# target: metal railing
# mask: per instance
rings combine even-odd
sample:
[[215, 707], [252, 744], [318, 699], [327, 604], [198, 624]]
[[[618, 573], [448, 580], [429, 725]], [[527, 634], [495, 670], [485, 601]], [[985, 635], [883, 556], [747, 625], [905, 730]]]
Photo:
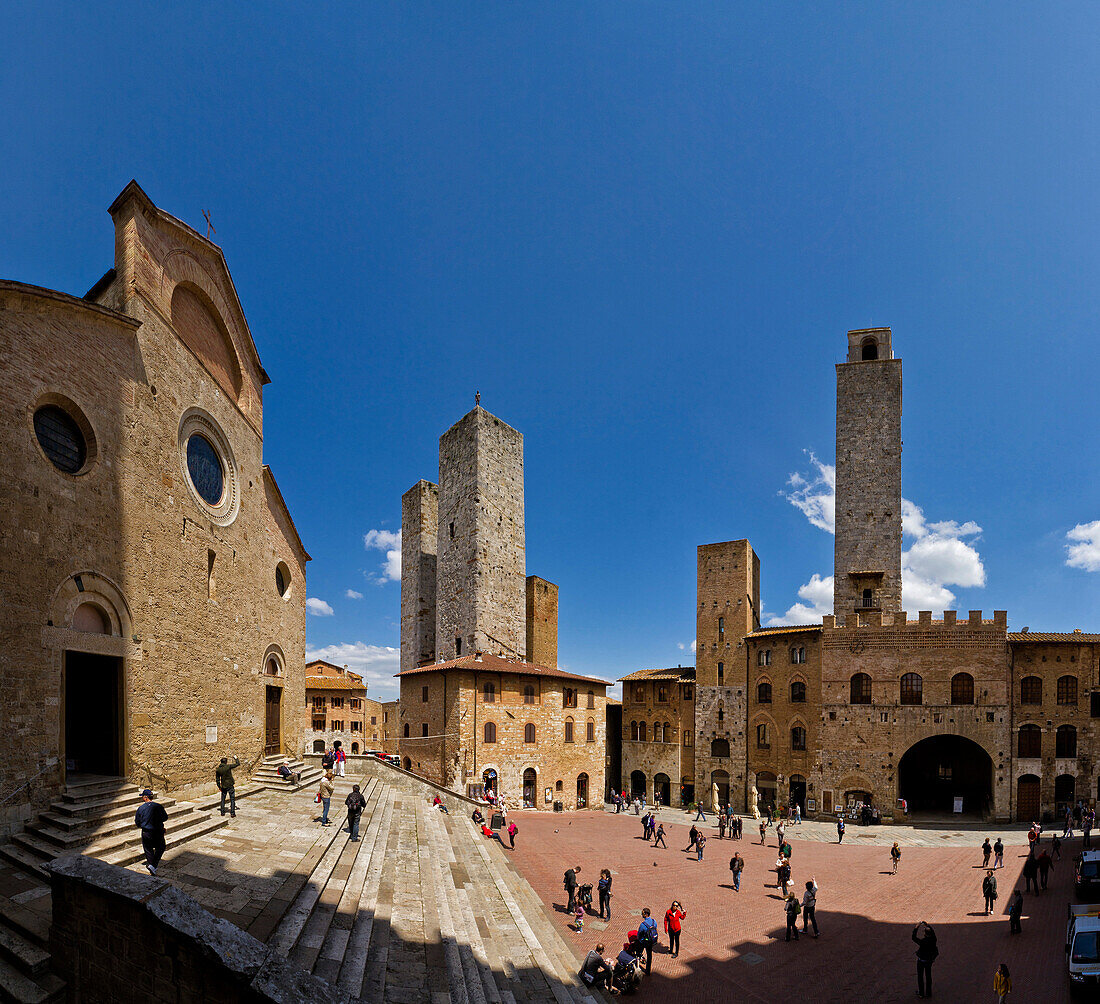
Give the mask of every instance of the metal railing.
[[0, 806], [4, 805], [16, 796], [21, 791], [30, 787], [31, 783], [44, 774], [57, 768], [58, 764], [56, 762], [44, 767], [31, 777], [14, 789], [10, 794], [0, 801]]

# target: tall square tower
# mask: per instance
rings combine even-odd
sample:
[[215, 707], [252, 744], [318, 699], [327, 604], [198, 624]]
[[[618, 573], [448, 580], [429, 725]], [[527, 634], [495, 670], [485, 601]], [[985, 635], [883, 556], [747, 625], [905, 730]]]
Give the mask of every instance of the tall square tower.
[[849, 330], [847, 362], [837, 365], [836, 470], [834, 566], [834, 613], [839, 624], [863, 611], [897, 612], [901, 610], [901, 560], [902, 538], [901, 488], [901, 457], [902, 373], [901, 360], [893, 357], [890, 328]]
[[438, 504], [435, 647], [437, 658], [449, 659], [479, 651], [500, 656], [524, 658], [526, 650], [525, 541], [523, 435], [478, 405], [440, 437], [439, 455], [440, 474]]
[[402, 496], [401, 638], [400, 670], [410, 669], [435, 660], [437, 539], [438, 529], [438, 486], [422, 479]]
[[554, 669], [557, 665], [558, 586], [540, 577], [532, 575], [526, 579], [526, 660], [536, 665]]

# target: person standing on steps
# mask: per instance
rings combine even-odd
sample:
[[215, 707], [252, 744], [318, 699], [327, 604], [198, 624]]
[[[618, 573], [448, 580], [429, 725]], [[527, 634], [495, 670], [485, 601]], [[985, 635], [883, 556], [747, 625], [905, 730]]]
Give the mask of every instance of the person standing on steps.
[[808, 926], [812, 925], [814, 939], [819, 936], [818, 926], [816, 920], [816, 896], [818, 888], [815, 878], [813, 876], [806, 882], [802, 902], [803, 924], [803, 933], [807, 932]]
[[515, 838], [518, 831], [518, 827], [513, 819], [508, 823], [507, 832], [509, 836], [510, 844], [510, 848], [514, 850], [515, 844]]
[[739, 892], [740, 882], [742, 873], [744, 866], [744, 862], [739, 853], [735, 853], [730, 862], [730, 868], [732, 876], [733, 886], [735, 892]]
[[326, 826], [330, 825], [328, 818], [331, 800], [334, 790], [333, 774], [330, 770], [320, 780], [318, 793], [322, 806], [321, 826]]
[[612, 884], [612, 877], [610, 871], [606, 868], [601, 870], [597, 888], [599, 903], [599, 916], [601, 920], [605, 920], [609, 922], [611, 919], [611, 911], [610, 904]]
[[342, 742], [338, 740], [333, 741], [334, 752], [334, 759], [335, 775], [341, 777], [345, 777], [345, 769], [346, 755], [342, 747]]
[[992, 846], [987, 836], [982, 846], [983, 857], [982, 868], [985, 869], [989, 868], [989, 863], [992, 852]]
[[678, 900], [673, 902], [664, 917], [664, 927], [669, 940], [670, 953], [672, 958], [676, 958], [679, 953], [680, 938], [682, 921], [686, 918], [686, 913]]
[[135, 814], [135, 824], [141, 831], [142, 844], [146, 859], [146, 868], [153, 877], [157, 874], [157, 867], [166, 848], [165, 825], [167, 814], [163, 806], [156, 802], [152, 790], [145, 788], [141, 794], [142, 802]]
[[995, 869], [1003, 867], [1003, 857], [1004, 849], [1003, 842], [999, 836], [993, 846], [994, 858], [994, 867]]
[[914, 927], [911, 937], [918, 947], [916, 955], [917, 959], [917, 996], [921, 998], [932, 997], [932, 966], [938, 955], [938, 948], [936, 935], [932, 927], [922, 920]]
[[359, 842], [359, 828], [361, 816], [366, 804], [365, 799], [361, 793], [359, 784], [354, 784], [351, 792], [344, 801], [348, 811], [348, 819], [350, 838], [352, 842]]
[[982, 884], [982, 888], [985, 904], [985, 911], [987, 916], [992, 915], [994, 908], [994, 904], [997, 898], [997, 883], [992, 869], [987, 869], [987, 873]]
[[233, 774], [233, 770], [241, 765], [239, 758], [235, 757], [233, 763], [229, 765], [228, 758], [223, 757], [215, 772], [217, 785], [221, 793], [220, 810], [222, 817], [226, 815], [226, 797], [228, 796], [230, 803], [230, 817], [235, 819], [235, 784]]

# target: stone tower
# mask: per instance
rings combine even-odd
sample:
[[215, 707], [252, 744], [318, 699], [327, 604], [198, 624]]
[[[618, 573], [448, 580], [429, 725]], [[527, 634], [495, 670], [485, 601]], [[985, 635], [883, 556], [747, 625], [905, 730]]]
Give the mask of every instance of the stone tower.
[[848, 361], [837, 366], [836, 471], [835, 502], [834, 611], [838, 624], [862, 610], [901, 611], [902, 524], [901, 499], [901, 463], [902, 361], [893, 357], [889, 327], [848, 331]]
[[526, 581], [526, 659], [533, 664], [554, 669], [557, 665], [558, 585], [531, 574]]
[[439, 458], [435, 645], [437, 658], [446, 660], [478, 651], [500, 656], [524, 658], [526, 650], [525, 541], [523, 436], [517, 431], [478, 405], [440, 437]]
[[[745, 724], [747, 717], [747, 669], [744, 636], [759, 626], [760, 562], [747, 539], [698, 546], [697, 553], [697, 596], [695, 748], [695, 798], [710, 807], [713, 782], [718, 781], [721, 792], [723, 774], [728, 775], [728, 799], [739, 812], [745, 809], [746, 786], [745, 781], [746, 749]], [[724, 744], [728, 743], [728, 756]]]
[[437, 535], [438, 519], [438, 486], [422, 479], [402, 496], [401, 649], [400, 670], [410, 669], [435, 660]]

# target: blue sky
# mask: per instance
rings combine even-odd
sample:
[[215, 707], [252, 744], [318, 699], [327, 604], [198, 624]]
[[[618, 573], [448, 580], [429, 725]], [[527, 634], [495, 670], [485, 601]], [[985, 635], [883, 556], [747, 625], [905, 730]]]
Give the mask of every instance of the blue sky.
[[816, 616], [832, 564], [829, 475], [834, 453], [834, 372], [849, 328], [889, 324], [904, 368], [907, 593], [963, 610], [1008, 608], [1012, 628], [1099, 629], [1100, 514], [1096, 470], [1100, 63], [1094, 58], [1100, 11], [1090, 4], [659, 5], [648, 3], [447, 3], [225, 9], [219, 3], [104, 11], [42, 4], [7, 11], [0, 84], [4, 112], [0, 275], [81, 294], [113, 263], [108, 204], [132, 176], [161, 207], [201, 229], [209, 209], [272, 385], [265, 390], [265, 451], [309, 551], [309, 650], [367, 671], [372, 697], [392, 697], [400, 587], [387, 576], [403, 490], [437, 471], [437, 437], [482, 395], [482, 403], [526, 435], [527, 570], [559, 583], [561, 665], [610, 678], [644, 667], [692, 662], [696, 544], [748, 536], [762, 560], [762, 596], [768, 618]]

